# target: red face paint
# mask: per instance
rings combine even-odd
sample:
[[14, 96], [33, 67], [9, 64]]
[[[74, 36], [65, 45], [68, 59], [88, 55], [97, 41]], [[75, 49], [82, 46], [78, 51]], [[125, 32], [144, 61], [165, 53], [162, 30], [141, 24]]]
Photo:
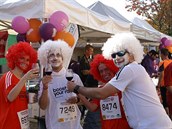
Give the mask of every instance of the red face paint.
[[30, 58], [28, 55], [21, 55], [20, 57], [16, 62], [16, 66], [20, 69], [25, 73], [29, 70]]

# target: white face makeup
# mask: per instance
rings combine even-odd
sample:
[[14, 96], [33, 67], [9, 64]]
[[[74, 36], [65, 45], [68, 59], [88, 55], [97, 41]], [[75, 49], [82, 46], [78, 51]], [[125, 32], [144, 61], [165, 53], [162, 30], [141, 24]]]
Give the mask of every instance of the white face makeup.
[[48, 59], [49, 65], [50, 63], [52, 67], [58, 67], [62, 65], [63, 64], [63, 60], [62, 55], [58, 52], [50, 52], [48, 56]]
[[126, 55], [120, 56], [116, 55], [116, 58], [113, 58], [113, 60], [116, 66], [120, 68], [129, 63], [129, 60], [128, 53], [124, 54]]

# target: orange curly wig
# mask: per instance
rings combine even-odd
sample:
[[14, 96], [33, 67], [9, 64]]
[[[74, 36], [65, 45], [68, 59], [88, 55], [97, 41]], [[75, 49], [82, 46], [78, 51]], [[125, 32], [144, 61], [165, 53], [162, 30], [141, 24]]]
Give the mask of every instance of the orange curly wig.
[[29, 43], [25, 42], [19, 42], [15, 44], [10, 47], [7, 52], [6, 57], [8, 66], [12, 71], [15, 68], [16, 62], [20, 57], [24, 54], [28, 55], [30, 58], [30, 62], [29, 67], [27, 71], [31, 69], [32, 68], [32, 64], [37, 62], [37, 51], [33, 48], [32, 47]]
[[98, 55], [95, 55], [93, 60], [90, 64], [90, 68], [91, 66], [90, 71], [90, 72], [94, 77], [96, 80], [101, 81], [105, 83], [107, 82], [101, 77], [101, 76], [99, 72], [98, 67], [101, 63], [105, 64], [110, 70], [111, 71], [113, 71], [114, 75], [116, 74], [119, 69], [117, 66], [116, 67], [113, 61], [114, 60], [108, 60], [103, 57], [104, 56], [100, 54], [96, 54]]

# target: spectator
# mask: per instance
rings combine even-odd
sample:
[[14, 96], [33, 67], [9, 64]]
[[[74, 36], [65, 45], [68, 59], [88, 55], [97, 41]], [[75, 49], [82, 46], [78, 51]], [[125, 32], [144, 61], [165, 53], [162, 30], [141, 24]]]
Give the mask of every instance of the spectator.
[[37, 69], [30, 69], [32, 68], [32, 64], [37, 62], [37, 52], [31, 47], [29, 43], [25, 42], [19, 42], [19, 43], [12, 45], [8, 50], [6, 57], [8, 65], [8, 67], [11, 69], [1, 77], [0, 82], [1, 86], [0, 87], [0, 119], [1, 123], [0, 125], [0, 129], [27, 129], [29, 128], [28, 109], [28, 100], [27, 96], [26, 87], [25, 85], [28, 80], [35, 78], [37, 78], [39, 74], [38, 75], [39, 70]]
[[93, 46], [89, 45], [86, 45], [85, 48], [85, 54], [81, 57], [80, 62], [80, 66], [81, 76], [82, 82], [83, 82], [85, 86], [97, 87], [98, 83], [98, 81], [94, 79], [92, 75], [90, 75], [90, 63], [92, 60], [94, 50]]
[[71, 60], [69, 65], [69, 69], [72, 69], [74, 73], [78, 74], [79, 76], [80, 74], [80, 65], [78, 61], [72, 60]]
[[149, 51], [142, 61], [141, 64], [146, 70], [150, 76], [150, 77], [154, 77], [154, 75], [157, 76], [157, 71], [154, 66], [154, 60], [156, 59], [158, 54], [155, 50], [150, 50], [152, 51]]
[[[81, 74], [80, 74], [82, 81], [84, 84], [84, 86], [89, 87], [87, 86], [92, 87], [97, 87], [98, 85], [98, 81], [94, 79], [92, 75], [90, 73], [90, 62], [92, 61], [93, 57], [94, 49], [92, 45], [89, 44], [85, 46], [85, 52], [83, 56], [81, 57], [80, 62], [80, 68]], [[84, 125], [84, 129], [88, 129], [85, 126], [87, 126], [87, 123], [89, 123], [89, 127], [91, 127], [91, 123], [94, 123], [97, 121], [100, 121], [99, 113], [98, 111], [93, 113], [88, 111], [86, 115], [86, 119], [84, 121], [85, 125]], [[80, 108], [82, 115], [81, 119], [83, 119], [85, 114], [85, 110], [86, 110], [85, 106], [81, 105], [83, 106], [80, 106]], [[99, 128], [100, 128], [100, 125], [96, 126]], [[95, 124], [93, 124], [93, 125], [95, 129]], [[96, 121], [93, 122], [93, 120], [94, 120]], [[90, 123], [91, 120], [92, 122]]]
[[[66, 70], [64, 66], [68, 61], [68, 54], [71, 48], [68, 46], [66, 42], [60, 40], [54, 41], [49, 40], [42, 44], [41, 46], [38, 50], [38, 59], [40, 60], [40, 64], [44, 67], [48, 64], [50, 64], [51, 65], [53, 70], [52, 75], [47, 75], [43, 77], [42, 82], [40, 86], [39, 97], [39, 104], [41, 109], [45, 110], [45, 114], [46, 128], [49, 129], [82, 129], [82, 127], [80, 124], [80, 120], [81, 114], [77, 105], [78, 100], [75, 94], [67, 90], [67, 80], [65, 76], [66, 72]], [[72, 81], [79, 85], [83, 85], [82, 81], [81, 80], [77, 74], [74, 74], [73, 77]]]
[[125, 112], [128, 122], [130, 127], [134, 129], [172, 129], [172, 123], [161, 104], [154, 85], [145, 69], [139, 64], [143, 57], [143, 48], [140, 43], [132, 33], [121, 33], [117, 34], [106, 42], [103, 47], [103, 54], [106, 59], [113, 59], [113, 60], [117, 67], [120, 67], [120, 69], [116, 76], [109, 81], [104, 87], [100, 88], [91, 88], [81, 87], [70, 81], [68, 83], [68, 91], [74, 91], [75, 93], [79, 93], [85, 96], [92, 98], [104, 99], [112, 95], [122, 91], [122, 99]]
[[160, 51], [160, 55], [162, 60], [159, 64], [159, 78], [157, 87], [159, 87], [161, 92], [162, 102], [163, 105], [168, 115], [169, 113], [169, 111], [168, 106], [166, 100], [166, 90], [167, 90], [165, 85], [164, 84], [164, 69], [172, 62], [171, 58], [170, 60], [168, 56], [169, 56], [169, 54], [168, 49], [164, 48], [163, 47]]
[[167, 103], [169, 111], [169, 115], [172, 120], [172, 63], [170, 63], [166, 68], [164, 71], [164, 83], [167, 89]]

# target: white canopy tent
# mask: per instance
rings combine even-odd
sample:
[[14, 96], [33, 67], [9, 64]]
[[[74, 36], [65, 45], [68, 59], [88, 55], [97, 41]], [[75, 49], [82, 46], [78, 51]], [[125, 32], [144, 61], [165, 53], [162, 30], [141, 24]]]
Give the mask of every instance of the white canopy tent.
[[130, 31], [130, 23], [126, 23], [122, 21], [117, 20], [113, 20], [106, 16], [104, 16], [88, 9], [80, 5], [80, 4], [73, 0], [1, 0], [0, 5], [0, 20], [6, 20], [11, 21], [14, 17], [19, 16], [23, 16], [27, 18], [42, 18], [40, 19], [48, 18], [54, 12], [58, 10], [60, 10], [66, 13], [69, 17], [70, 22], [79, 25], [80, 33], [80, 37], [79, 42], [105, 42], [111, 35], [116, 33], [119, 32]]
[[105, 42], [111, 35], [116, 33], [119, 32], [126, 32], [130, 31], [130, 24], [127, 24], [121, 21], [114, 21], [108, 17], [101, 15], [90, 10], [82, 6], [75, 1], [73, 0], [1, 0], [0, 3], [0, 19], [3, 23], [5, 21], [9, 21], [11, 22], [14, 17], [19, 16], [23, 16], [26, 18], [38, 18], [42, 19], [47, 18], [54, 12], [58, 10], [60, 10], [66, 13], [69, 17], [69, 22], [72, 23], [79, 25], [79, 29], [80, 33], [79, 43], [84, 42], [84, 46], [87, 41], [92, 42]]
[[96, 2], [90, 6], [88, 8], [96, 12], [105, 16], [107, 16], [115, 21], [116, 19], [120, 21], [124, 21], [126, 24], [130, 23], [131, 25], [130, 31], [134, 33], [137, 37], [138, 38], [144, 41], [159, 42], [161, 37], [161, 34], [147, 23], [147, 22], [138, 18], [136, 18], [132, 21], [130, 21], [126, 18], [121, 15], [118, 11], [111, 7], [104, 4], [99, 1], [97, 2]]

